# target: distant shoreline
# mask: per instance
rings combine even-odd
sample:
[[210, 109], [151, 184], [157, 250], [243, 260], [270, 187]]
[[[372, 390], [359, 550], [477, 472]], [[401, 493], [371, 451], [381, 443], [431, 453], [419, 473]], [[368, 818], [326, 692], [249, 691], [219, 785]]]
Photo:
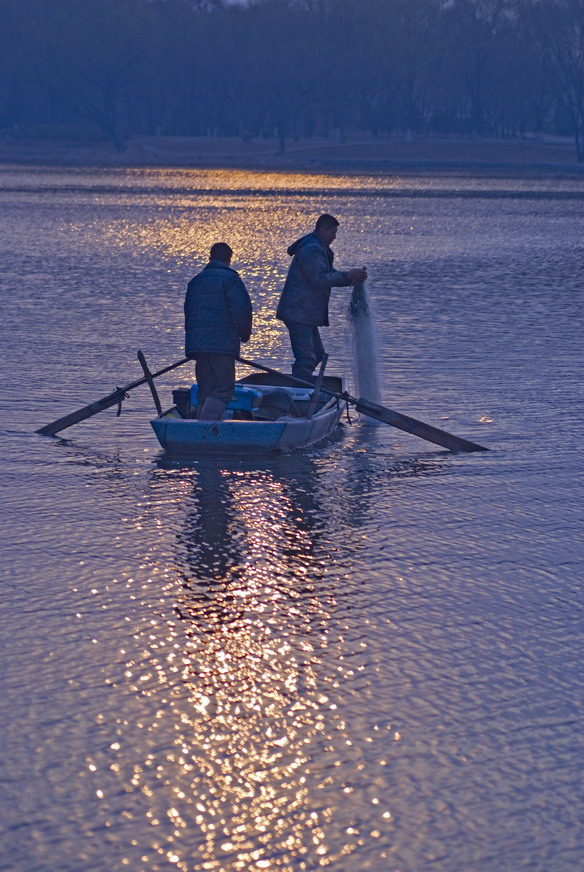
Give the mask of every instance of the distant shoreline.
[[133, 137], [128, 140], [126, 151], [118, 155], [108, 142], [12, 138], [0, 138], [0, 166], [125, 169], [235, 169], [243, 171], [374, 174], [419, 172], [444, 175], [468, 172], [489, 175], [544, 175], [581, 176], [584, 172], [584, 164], [577, 164], [573, 141], [568, 138], [549, 137], [542, 140], [516, 140], [433, 138], [419, 138], [407, 143], [403, 138], [365, 139], [347, 141], [315, 140], [290, 141], [284, 155], [277, 154], [275, 140], [254, 139], [246, 141], [239, 138]]

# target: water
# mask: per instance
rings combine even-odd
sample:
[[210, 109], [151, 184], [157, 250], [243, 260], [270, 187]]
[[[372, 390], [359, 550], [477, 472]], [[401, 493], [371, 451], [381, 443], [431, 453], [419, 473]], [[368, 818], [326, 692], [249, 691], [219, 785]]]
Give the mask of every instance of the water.
[[[402, 872], [572, 872], [584, 865], [581, 823], [583, 366], [581, 353], [583, 274], [582, 181], [557, 178], [328, 177], [234, 172], [4, 170], [0, 173], [3, 387], [3, 727], [0, 869], [20, 872], [312, 870]], [[456, 456], [394, 429], [347, 424], [335, 442], [304, 454], [259, 462], [167, 462], [147, 422], [154, 408], [146, 387], [133, 392], [118, 419], [112, 409], [49, 440], [34, 429], [141, 376], [136, 350], [141, 347], [154, 370], [182, 357], [182, 301], [186, 285], [216, 238], [229, 240], [254, 302], [257, 326], [245, 355], [281, 369], [291, 363], [284, 328], [272, 315], [289, 262], [284, 249], [324, 211], [339, 215], [338, 265], [367, 264], [378, 315], [382, 401], [390, 407], [490, 447], [489, 453]], [[333, 291], [331, 327], [324, 335], [330, 370], [351, 379], [346, 290]], [[160, 381], [161, 397], [193, 378], [185, 366]]]

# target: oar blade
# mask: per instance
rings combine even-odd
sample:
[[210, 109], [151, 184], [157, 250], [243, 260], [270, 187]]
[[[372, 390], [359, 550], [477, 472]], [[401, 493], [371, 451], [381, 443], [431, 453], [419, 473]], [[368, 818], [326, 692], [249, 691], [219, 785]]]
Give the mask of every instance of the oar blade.
[[125, 394], [124, 390], [120, 389], [105, 397], [61, 418], [37, 430], [37, 434], [52, 436], [64, 429], [82, 421], [121, 402], [124, 398]]
[[[358, 412], [438, 445], [445, 447], [454, 452], [473, 452], [490, 450], [485, 447], [473, 442], [458, 437], [405, 415], [371, 402], [363, 398], [358, 399], [345, 392], [338, 392], [322, 386], [321, 390], [354, 406]], [[283, 376], [291, 382], [313, 387], [313, 383], [280, 372], [257, 362], [242, 358], [237, 358], [241, 363], [278, 376]]]
[[148, 382], [154, 395], [156, 393], [152, 380], [188, 362], [189, 358], [185, 358], [167, 366], [157, 372], [152, 373], [148, 369], [148, 375], [143, 377], [115, 390], [110, 394], [74, 412], [44, 426], [36, 431], [38, 434], [52, 436], [65, 429], [122, 402], [126, 397], [128, 392], [136, 387]]
[[359, 398], [356, 402], [355, 407], [358, 412], [431, 442], [454, 451], [468, 452], [487, 451], [487, 448], [476, 443], [464, 439], [410, 417], [373, 403], [363, 398]]

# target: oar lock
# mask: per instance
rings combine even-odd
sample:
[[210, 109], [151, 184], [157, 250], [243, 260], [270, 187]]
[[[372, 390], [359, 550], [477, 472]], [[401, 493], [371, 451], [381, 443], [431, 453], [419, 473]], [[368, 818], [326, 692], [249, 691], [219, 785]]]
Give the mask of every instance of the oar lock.
[[130, 396], [128, 392], [117, 385], [115, 393], [119, 394], [119, 397], [117, 407], [116, 417], [119, 417], [121, 415], [122, 407], [122, 402]]

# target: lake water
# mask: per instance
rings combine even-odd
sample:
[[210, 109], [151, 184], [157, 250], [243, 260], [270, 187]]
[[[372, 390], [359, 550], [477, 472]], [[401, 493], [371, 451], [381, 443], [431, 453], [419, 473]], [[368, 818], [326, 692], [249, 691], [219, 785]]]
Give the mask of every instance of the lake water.
[[[3, 657], [0, 870], [23, 872], [330, 870], [334, 872], [573, 872], [584, 867], [582, 752], [583, 411], [584, 179], [284, 175], [227, 171], [83, 170], [0, 168], [3, 433]], [[245, 356], [287, 370], [291, 359], [283, 326], [272, 317], [289, 261], [284, 249], [326, 210], [342, 223], [335, 246], [339, 267], [367, 265], [377, 313], [382, 401], [388, 406], [491, 448], [487, 454], [456, 455], [396, 430], [346, 422], [336, 441], [300, 454], [262, 461], [167, 462], [148, 423], [154, 409], [147, 388], [133, 391], [118, 418], [113, 408], [62, 433], [63, 439], [40, 437], [35, 429], [139, 377], [138, 348], [155, 370], [183, 357], [182, 305], [186, 283], [203, 264], [212, 241], [227, 240], [254, 302], [255, 330]], [[330, 330], [323, 331], [331, 372], [351, 378], [346, 288], [333, 292]], [[159, 380], [164, 406], [173, 387], [191, 383], [190, 364]]]

